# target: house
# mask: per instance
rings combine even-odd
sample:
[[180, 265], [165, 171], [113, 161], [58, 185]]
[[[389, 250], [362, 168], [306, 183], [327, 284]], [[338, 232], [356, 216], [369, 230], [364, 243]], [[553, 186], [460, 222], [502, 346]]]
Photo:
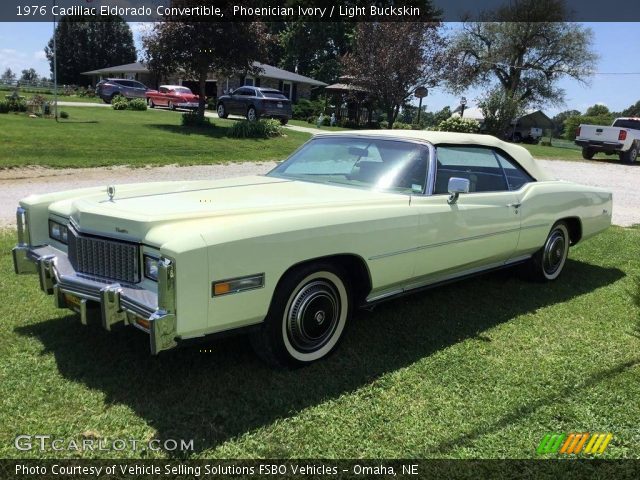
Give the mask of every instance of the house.
[[[274, 88], [280, 90], [295, 103], [299, 99], [309, 99], [313, 89], [327, 86], [323, 82], [266, 64], [255, 62], [254, 66], [260, 68], [260, 73], [256, 75], [239, 75], [229, 77], [212, 72], [208, 75], [206, 87], [206, 96], [216, 98], [228, 91], [246, 85]], [[159, 79], [140, 61], [132, 64], [120, 65], [86, 72], [82, 74], [90, 77], [93, 85], [105, 78], [119, 78], [136, 80], [156, 89], [159, 84], [174, 84], [187, 86], [195, 92], [199, 90], [198, 82], [184, 77], [178, 73]]]

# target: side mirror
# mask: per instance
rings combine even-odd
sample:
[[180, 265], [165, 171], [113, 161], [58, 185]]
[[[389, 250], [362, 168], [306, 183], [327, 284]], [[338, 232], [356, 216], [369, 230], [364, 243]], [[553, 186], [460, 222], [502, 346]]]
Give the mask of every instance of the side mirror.
[[448, 191], [450, 195], [448, 201], [449, 204], [455, 204], [457, 201], [460, 193], [468, 193], [470, 189], [470, 181], [467, 179], [455, 177], [451, 177], [448, 182]]

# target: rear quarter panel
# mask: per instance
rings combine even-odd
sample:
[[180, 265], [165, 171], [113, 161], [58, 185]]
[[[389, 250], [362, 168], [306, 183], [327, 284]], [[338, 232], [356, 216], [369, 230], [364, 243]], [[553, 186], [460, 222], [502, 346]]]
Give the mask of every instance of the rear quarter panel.
[[582, 241], [608, 228], [611, 224], [612, 206], [612, 194], [602, 189], [575, 184], [570, 182], [556, 181], [552, 182], [538, 182], [527, 184], [519, 194], [521, 204], [521, 232], [517, 250], [523, 254], [532, 253], [536, 251], [543, 245], [548, 234], [554, 223], [561, 219], [568, 218], [578, 218], [581, 224], [582, 232]]

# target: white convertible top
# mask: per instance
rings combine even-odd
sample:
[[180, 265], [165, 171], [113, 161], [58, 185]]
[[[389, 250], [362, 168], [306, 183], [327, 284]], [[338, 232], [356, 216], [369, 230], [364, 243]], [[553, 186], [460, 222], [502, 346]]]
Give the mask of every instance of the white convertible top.
[[539, 181], [546, 181], [555, 180], [531, 155], [524, 147], [503, 141], [490, 135], [447, 132], [420, 130], [359, 130], [335, 132], [335, 131], [319, 133], [315, 136], [371, 136], [426, 141], [436, 146], [444, 144], [463, 145], [477, 145], [497, 148], [502, 150], [515, 160], [534, 178]]

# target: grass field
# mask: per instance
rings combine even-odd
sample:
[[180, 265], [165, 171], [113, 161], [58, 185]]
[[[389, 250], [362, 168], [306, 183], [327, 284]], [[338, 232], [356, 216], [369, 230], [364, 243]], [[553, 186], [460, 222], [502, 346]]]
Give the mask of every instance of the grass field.
[[57, 167], [91, 167], [113, 165], [129, 165], [136, 166], [170, 164], [204, 164], [243, 161], [260, 161], [284, 159], [310, 136], [305, 133], [286, 131], [286, 137], [267, 139], [234, 139], [226, 137], [227, 130], [235, 121], [215, 119], [216, 129], [185, 129], [180, 126], [181, 114], [167, 111], [115, 111], [105, 108], [63, 107], [70, 115], [69, 120], [61, 120], [58, 124], [52, 119], [33, 119], [23, 115], [6, 114], [0, 116], [0, 168], [34, 165]]
[[[0, 458], [61, 457], [60, 452], [18, 452], [12, 445], [16, 433], [45, 434], [63, 438], [194, 439], [193, 457], [332, 458], [532, 458], [542, 437], [549, 432], [611, 432], [614, 436], [603, 458], [640, 458], [640, 353], [639, 308], [634, 302], [640, 271], [640, 229], [615, 228], [574, 248], [560, 280], [552, 284], [530, 284], [505, 271], [414, 295], [357, 315], [339, 350], [326, 361], [298, 371], [272, 371], [258, 361], [243, 338], [230, 338], [150, 357], [146, 335], [128, 328], [109, 334], [96, 326], [83, 327], [76, 316], [53, 307], [51, 297], [42, 296], [35, 276], [14, 276], [9, 250], [15, 239], [7, 231], [0, 236], [0, 334]], [[130, 457], [142, 455], [130, 452], [85, 452], [83, 456]], [[148, 456], [172, 456], [168, 451], [142, 453]]]

